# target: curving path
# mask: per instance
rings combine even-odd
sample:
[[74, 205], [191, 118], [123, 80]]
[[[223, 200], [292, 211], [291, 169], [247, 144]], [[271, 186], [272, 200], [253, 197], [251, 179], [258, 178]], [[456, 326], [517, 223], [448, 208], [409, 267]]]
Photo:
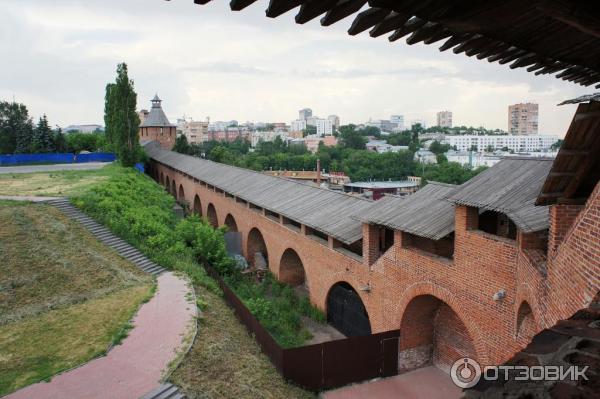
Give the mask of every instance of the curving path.
[[154, 297], [140, 308], [133, 321], [134, 327], [122, 344], [113, 348], [106, 356], [91, 361], [77, 368], [56, 376], [48, 383], [44, 382], [33, 384], [2, 399], [36, 399], [95, 398], [126, 399], [138, 398], [159, 387], [162, 374], [171, 360], [175, 358], [175, 352], [181, 347], [184, 336], [192, 333], [195, 327], [196, 305], [186, 298], [193, 297], [193, 292], [186, 281], [170, 272], [161, 274], [157, 279], [159, 287]]

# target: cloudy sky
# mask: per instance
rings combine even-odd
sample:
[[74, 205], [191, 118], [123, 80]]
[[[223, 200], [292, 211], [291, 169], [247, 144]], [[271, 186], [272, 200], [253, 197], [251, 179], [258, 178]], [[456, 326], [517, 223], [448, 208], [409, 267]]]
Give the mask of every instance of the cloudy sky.
[[268, 0], [260, 0], [242, 12], [231, 12], [226, 0], [216, 0], [204, 6], [194, 5], [192, 0], [2, 0], [0, 6], [0, 99], [26, 103], [35, 117], [46, 112], [52, 124], [103, 123], [103, 98], [105, 84], [114, 79], [117, 62], [127, 62], [138, 93], [138, 107], [148, 107], [150, 98], [157, 92], [163, 98], [165, 111], [173, 119], [184, 114], [198, 119], [252, 121], [292, 121], [300, 108], [309, 107], [319, 116], [338, 114], [344, 123], [387, 118], [392, 114], [403, 114], [406, 120], [421, 118], [433, 124], [436, 110], [453, 110], [455, 124], [507, 129], [507, 104], [528, 101], [540, 103], [540, 133], [564, 135], [575, 109], [574, 105], [556, 106], [559, 101], [594, 91], [547, 76], [540, 76], [448, 52], [439, 52], [436, 46], [417, 45], [409, 46], [402, 40], [391, 44], [383, 37], [372, 39], [366, 32], [353, 38], [345, 33], [352, 20], [347, 19], [331, 27], [321, 27], [316, 19], [305, 25], [295, 25], [293, 11], [273, 20], [263, 16]]

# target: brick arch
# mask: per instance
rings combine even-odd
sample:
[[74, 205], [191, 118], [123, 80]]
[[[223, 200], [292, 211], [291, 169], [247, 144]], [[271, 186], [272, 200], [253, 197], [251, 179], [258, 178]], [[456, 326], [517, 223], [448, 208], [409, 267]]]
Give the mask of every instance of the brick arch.
[[291, 248], [287, 248], [283, 253], [280, 259], [278, 271], [278, 279], [283, 282], [295, 286], [305, 285], [308, 288], [306, 272], [305, 273], [304, 263], [297, 251]]
[[174, 178], [171, 182], [170, 192], [173, 197], [177, 198], [177, 185], [175, 181], [175, 179]]
[[234, 217], [231, 213], [228, 213], [225, 218], [224, 223], [228, 228], [229, 233], [230, 232], [238, 232], [238, 226], [236, 221]]
[[165, 189], [168, 191], [166, 192], [170, 192], [170, 179], [168, 175], [167, 175], [165, 179]]
[[[330, 286], [325, 297], [325, 312], [328, 322], [345, 335], [350, 336], [367, 335], [372, 333], [372, 323], [364, 299], [353, 285], [347, 281], [342, 280], [336, 282]], [[345, 295], [349, 294], [354, 295], [351, 297], [340, 298], [340, 301], [336, 301], [334, 297], [339, 293], [339, 287], [346, 291]], [[364, 313], [363, 317], [360, 317], [360, 313]]]
[[256, 226], [249, 231], [246, 242], [247, 252], [248, 261], [250, 265], [255, 266], [255, 253], [260, 252], [262, 253], [268, 266], [270, 264], [269, 259], [269, 253], [266, 242], [262, 233]]
[[196, 194], [193, 201], [193, 212], [195, 215], [202, 216], [202, 211], [201, 202], [200, 198], [198, 194]]
[[165, 182], [164, 184], [164, 175], [162, 171], [160, 171], [160, 175], [159, 180], [160, 185], [164, 186]]
[[206, 217], [210, 224], [215, 228], [219, 226], [217, 213], [216, 210], [215, 206], [211, 203], [209, 203], [207, 209]]
[[455, 296], [448, 290], [435, 284], [428, 282], [424, 282], [411, 285], [404, 291], [398, 307], [398, 311], [394, 325], [399, 326], [401, 338], [400, 345], [402, 350], [402, 337], [409, 338], [406, 331], [402, 332], [402, 324], [407, 308], [413, 299], [422, 296], [430, 296], [435, 298], [449, 307], [444, 311], [449, 314], [448, 310], [452, 311], [457, 317], [460, 322], [465, 326], [465, 330], [473, 345], [474, 351], [478, 361], [484, 365], [490, 364], [487, 350], [478, 325], [472, 320], [474, 320], [464, 308]]
[[515, 336], [517, 340], [520, 344], [525, 345], [529, 343], [537, 331], [537, 323], [531, 307], [529, 303], [524, 300], [520, 304], [516, 314], [515, 321], [516, 321], [515, 330]]
[[180, 183], [177, 197], [178, 201], [185, 201], [185, 191], [182, 183], [181, 185]]
[[536, 321], [540, 327], [543, 323], [543, 313], [538, 302], [538, 296], [532, 294], [536, 291], [534, 291], [529, 283], [523, 281], [517, 288], [514, 305], [515, 323], [516, 321], [516, 316], [518, 312], [520, 306], [523, 302], [527, 302], [531, 309], [533, 314]]

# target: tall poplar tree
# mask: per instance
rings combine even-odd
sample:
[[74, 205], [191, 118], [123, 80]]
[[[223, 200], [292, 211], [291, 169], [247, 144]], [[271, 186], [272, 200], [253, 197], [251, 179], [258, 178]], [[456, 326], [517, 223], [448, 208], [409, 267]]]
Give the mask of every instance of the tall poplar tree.
[[106, 88], [105, 101], [105, 121], [107, 138], [115, 150], [120, 161], [125, 166], [132, 166], [141, 159], [142, 150], [139, 144], [139, 139], [138, 134], [140, 121], [136, 111], [137, 101], [137, 95], [134, 90], [133, 81], [129, 79], [127, 66], [124, 62], [117, 66], [117, 77], [115, 83], [109, 83]]

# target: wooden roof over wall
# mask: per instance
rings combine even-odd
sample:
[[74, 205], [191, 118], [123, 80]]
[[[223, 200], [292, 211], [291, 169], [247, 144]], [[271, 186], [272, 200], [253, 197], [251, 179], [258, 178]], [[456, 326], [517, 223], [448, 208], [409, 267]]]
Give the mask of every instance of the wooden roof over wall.
[[[511, 69], [527, 67], [528, 71], [537, 74], [556, 74], [557, 78], [587, 86], [595, 84], [600, 88], [600, 1], [583, 0], [367, 0], [270, 0], [266, 13], [268, 17], [277, 17], [293, 9], [297, 9], [296, 22], [302, 24], [321, 16], [321, 25], [328, 26], [356, 13], [348, 31], [351, 36], [368, 30], [371, 37], [388, 36], [388, 40], [393, 42], [405, 37], [409, 45], [421, 42], [428, 44], [441, 43], [440, 51], [452, 50], [456, 54], [463, 53], [468, 56], [509, 65]], [[230, 0], [231, 10], [239, 11], [253, 4], [257, 0]], [[206, 4], [212, 0], [193, 0], [197, 4]]]
[[[600, 179], [600, 101], [592, 101], [579, 105], [560, 149], [535, 204], [540, 205], [548, 205], [556, 203], [583, 203], [589, 196]], [[566, 101], [570, 104], [575, 101]], [[599, 100], [600, 96], [596, 95]]]

